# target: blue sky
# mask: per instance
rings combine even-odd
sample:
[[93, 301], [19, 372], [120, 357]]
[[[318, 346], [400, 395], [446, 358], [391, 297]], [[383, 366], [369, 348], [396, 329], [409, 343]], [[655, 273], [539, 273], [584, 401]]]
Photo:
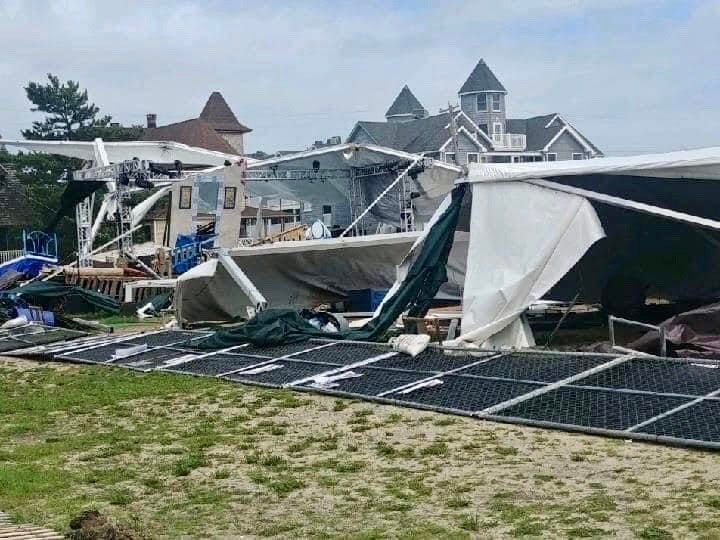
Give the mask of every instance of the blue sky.
[[507, 88], [510, 117], [519, 117], [559, 112], [610, 155], [720, 145], [720, 4], [719, 0], [663, 1], [627, 0], [418, 1], [318, 2], [157, 1], [151, 2], [0, 0], [0, 29], [4, 50], [0, 68], [0, 134], [13, 138], [38, 115], [30, 112], [22, 87], [30, 80], [42, 80], [47, 72], [81, 82], [104, 113], [125, 124], [144, 123], [145, 113], [156, 112], [161, 124], [197, 117], [211, 90], [221, 91], [241, 121], [254, 129], [245, 142], [249, 150], [303, 149], [317, 139], [348, 134], [356, 120], [380, 120], [402, 86], [407, 83], [431, 114], [457, 100], [457, 91], [479, 58], [484, 58]]

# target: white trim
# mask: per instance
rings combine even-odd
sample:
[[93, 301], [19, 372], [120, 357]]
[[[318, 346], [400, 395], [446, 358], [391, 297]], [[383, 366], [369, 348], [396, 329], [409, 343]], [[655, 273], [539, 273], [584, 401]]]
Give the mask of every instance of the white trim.
[[563, 126], [547, 144], [543, 147], [542, 151], [547, 152], [552, 144], [554, 144], [559, 138], [562, 134], [568, 132], [567, 127], [568, 126]]
[[560, 120], [563, 124], [567, 124], [563, 118], [558, 114], [555, 114], [549, 122], [545, 125], [545, 129], [547, 129], [551, 127], [553, 123], [557, 120]]
[[[475, 112], [489, 112], [490, 108], [488, 106], [488, 93], [477, 93], [475, 99]], [[482, 94], [485, 98], [485, 107], [484, 109], [480, 109], [478, 105], [478, 97]]]
[[[479, 150], [483, 152], [487, 151], [487, 148], [483, 145], [463, 126], [458, 129], [458, 133], [464, 133], [472, 142], [476, 144]], [[452, 141], [452, 135], [439, 149], [440, 152], [444, 152], [446, 148]]]
[[[498, 93], [495, 93], [491, 94], [491, 111], [489, 112], [502, 112], [502, 101], [499, 96]], [[495, 104], [495, 96], [499, 97], [498, 98], [498, 107], [496, 110], [494, 106]]]
[[474, 91], [458, 93], [458, 96], [462, 96], [469, 95], [484, 93], [501, 93], [506, 95], [508, 92], [505, 90], [483, 90], [481, 91]]
[[467, 152], [466, 157], [468, 163], [471, 163], [470, 156], [472, 155], [476, 156], [477, 160], [478, 161], [471, 162], [474, 163], [480, 163], [480, 153], [478, 152]]
[[[546, 161], [551, 162], [559, 161], [557, 159], [557, 153], [555, 152], [549, 152], [547, 153], [546, 154]], [[554, 159], [549, 159], [549, 156], [552, 156], [550, 155], [554, 156]]]
[[[577, 161], [585, 159], [585, 154], [581, 152], [573, 152], [572, 155], [571, 159]], [[575, 156], [580, 156], [577, 160], [575, 157]]]
[[[457, 153], [455, 152], [444, 152], [443, 155], [443, 159], [446, 163], [457, 164]], [[454, 157], [452, 161], [448, 161], [447, 158], [448, 155], [453, 155]]]
[[563, 128], [559, 131], [553, 139], [543, 150], [547, 150], [551, 143], [552, 144], [562, 131], [567, 131], [582, 145], [584, 149], [592, 155], [599, 155], [599, 152], [594, 149], [589, 143], [587, 139], [582, 135], [568, 122], [559, 114], [555, 114], [551, 120], [546, 124], [545, 128], [548, 129], [557, 119], [563, 124]]
[[[470, 124], [474, 131], [481, 134], [484, 139], [492, 146], [492, 141], [488, 135], [461, 109], [455, 118], [457, 122], [458, 117], [462, 115]], [[449, 128], [449, 124], [448, 126], [445, 128]]]

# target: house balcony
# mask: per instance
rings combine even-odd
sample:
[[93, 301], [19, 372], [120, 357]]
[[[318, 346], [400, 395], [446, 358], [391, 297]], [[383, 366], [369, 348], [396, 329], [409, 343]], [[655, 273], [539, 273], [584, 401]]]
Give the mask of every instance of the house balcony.
[[522, 151], [526, 149], [526, 134], [501, 133], [493, 133], [491, 136], [495, 150]]

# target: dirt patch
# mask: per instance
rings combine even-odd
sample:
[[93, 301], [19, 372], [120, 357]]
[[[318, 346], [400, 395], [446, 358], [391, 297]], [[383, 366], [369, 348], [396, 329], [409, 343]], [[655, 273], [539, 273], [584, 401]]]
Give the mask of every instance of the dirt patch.
[[71, 520], [69, 525], [71, 530], [67, 537], [72, 540], [138, 540], [138, 536], [125, 527], [117, 524], [108, 517], [95, 510], [88, 510], [83, 512]]

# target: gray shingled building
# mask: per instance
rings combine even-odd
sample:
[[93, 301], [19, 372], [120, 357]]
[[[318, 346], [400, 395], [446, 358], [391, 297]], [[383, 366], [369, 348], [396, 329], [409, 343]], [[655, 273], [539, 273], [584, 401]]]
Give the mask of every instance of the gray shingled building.
[[452, 139], [449, 112], [431, 116], [408, 87], [404, 86], [386, 113], [386, 122], [358, 121], [346, 141], [379, 145], [415, 153], [423, 153], [431, 157], [461, 164], [485, 162], [503, 163], [584, 159], [602, 156], [602, 152], [557, 112], [523, 119], [507, 118], [506, 99], [507, 91], [482, 58], [459, 90], [460, 110], [455, 113], [455, 122], [458, 130], [457, 147]]

